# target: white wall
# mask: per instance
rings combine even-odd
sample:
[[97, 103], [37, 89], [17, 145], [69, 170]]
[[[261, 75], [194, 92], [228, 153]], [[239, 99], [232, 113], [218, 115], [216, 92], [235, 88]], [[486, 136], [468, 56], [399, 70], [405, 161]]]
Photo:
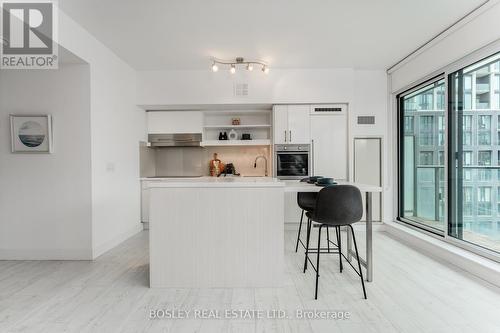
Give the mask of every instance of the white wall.
[[145, 140], [146, 117], [144, 113], [136, 107], [136, 72], [101, 43], [64, 13], [59, 11], [59, 44], [89, 63], [90, 67], [91, 150], [92, 176], [92, 238], [94, 258], [108, 250], [142, 229], [140, 222], [139, 146], [139, 140]]
[[[0, 71], [0, 259], [92, 259], [91, 226], [91, 157], [90, 134], [90, 78], [88, 65], [62, 65], [59, 70], [24, 71], [6, 70]], [[54, 152], [50, 154], [12, 154], [10, 150], [10, 131], [9, 114], [49, 114], [53, 115], [54, 141]]]
[[[349, 129], [350, 175], [352, 176], [352, 145], [354, 136], [382, 136], [386, 143], [387, 127], [387, 76], [385, 71], [379, 70], [358, 70], [347, 68], [337, 69], [272, 69], [268, 76], [258, 71], [250, 72], [240, 71], [233, 75], [221, 70], [213, 74], [209, 69], [200, 71], [141, 71], [137, 73], [138, 93], [138, 104], [145, 108], [156, 108], [161, 105], [204, 104], [264, 104], [287, 103], [330, 103], [334, 102], [349, 103]], [[245, 97], [234, 96], [234, 83], [249, 83], [249, 95]], [[357, 115], [376, 115], [376, 125], [356, 125]], [[388, 182], [391, 177], [383, 177]], [[388, 150], [384, 146], [384, 152]]]

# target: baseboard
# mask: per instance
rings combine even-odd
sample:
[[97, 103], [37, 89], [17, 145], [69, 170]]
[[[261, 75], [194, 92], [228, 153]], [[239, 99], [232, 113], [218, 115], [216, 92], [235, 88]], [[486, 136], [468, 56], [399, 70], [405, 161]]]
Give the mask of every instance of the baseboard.
[[131, 237], [143, 230], [143, 226], [142, 223], [138, 223], [128, 230], [105, 242], [105, 243], [95, 246], [93, 250], [93, 258], [94, 260], [106, 252], [110, 250]]
[[43, 248], [38, 248], [36, 249], [0, 249], [0, 260], [92, 260], [92, 252], [90, 248], [84, 249], [71, 249], [53, 248], [49, 249]]
[[407, 245], [412, 247], [429, 256], [442, 260], [455, 266], [494, 285], [500, 287], [500, 264], [496, 262], [461, 248], [448, 243], [442, 240], [404, 226], [396, 222], [388, 222], [384, 224], [385, 231], [402, 241]]

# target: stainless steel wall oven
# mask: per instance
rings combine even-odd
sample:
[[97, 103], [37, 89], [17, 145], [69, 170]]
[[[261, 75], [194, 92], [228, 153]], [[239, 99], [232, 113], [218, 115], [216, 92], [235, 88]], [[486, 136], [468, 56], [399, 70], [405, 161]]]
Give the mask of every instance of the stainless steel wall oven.
[[280, 179], [301, 179], [311, 175], [311, 160], [310, 145], [304, 144], [299, 145], [295, 144], [281, 144], [275, 145], [274, 154], [275, 162], [274, 176]]

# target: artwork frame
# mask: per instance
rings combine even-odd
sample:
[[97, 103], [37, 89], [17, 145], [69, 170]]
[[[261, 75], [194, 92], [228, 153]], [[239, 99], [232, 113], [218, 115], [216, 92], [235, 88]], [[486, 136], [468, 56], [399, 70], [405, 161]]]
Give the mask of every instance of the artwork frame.
[[11, 153], [23, 153], [48, 154], [52, 153], [53, 149], [52, 117], [48, 114], [44, 115], [24, 114], [19, 115], [11, 114], [10, 116], [11, 134]]

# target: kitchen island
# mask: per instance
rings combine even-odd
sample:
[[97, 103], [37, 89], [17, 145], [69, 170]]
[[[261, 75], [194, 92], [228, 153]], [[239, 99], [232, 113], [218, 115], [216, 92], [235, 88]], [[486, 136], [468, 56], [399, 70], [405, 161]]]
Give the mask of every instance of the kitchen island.
[[[281, 181], [268, 177], [201, 177], [185, 179], [147, 179], [150, 198], [150, 287], [184, 287], [189, 288], [212, 287], [274, 287], [283, 285], [284, 269], [284, 193], [311, 192], [321, 191], [321, 187], [295, 181]], [[365, 195], [366, 257], [360, 259], [361, 265], [365, 267], [367, 281], [372, 281], [373, 277], [372, 208], [372, 193], [381, 192], [382, 187], [339, 181], [339, 184], [348, 184], [358, 187]], [[346, 244], [348, 261], [352, 260], [352, 247], [351, 236], [348, 231]]]
[[165, 179], [149, 182], [150, 210], [150, 287], [177, 287], [188, 288], [211, 287], [274, 287], [282, 285], [284, 274], [284, 183], [272, 178], [264, 177], [203, 177], [184, 179]]

